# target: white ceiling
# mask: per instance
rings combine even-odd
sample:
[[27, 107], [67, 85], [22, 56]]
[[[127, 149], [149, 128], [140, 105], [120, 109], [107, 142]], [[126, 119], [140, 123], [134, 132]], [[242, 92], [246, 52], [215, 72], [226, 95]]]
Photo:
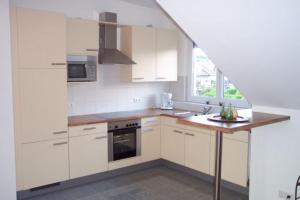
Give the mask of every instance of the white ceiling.
[[264, 0], [266, 1], [256, 0], [247, 1], [233, 0], [222, 1], [214, 0], [183, 0], [157, 0], [165, 10], [178, 24], [206, 53], [216, 65], [241, 91], [252, 104], [259, 105], [300, 109], [300, 31], [300, 1], [290, 0]]
[[150, 8], [159, 9], [159, 7], [155, 0], [120, 0], [122, 1], [137, 5], [146, 7]]

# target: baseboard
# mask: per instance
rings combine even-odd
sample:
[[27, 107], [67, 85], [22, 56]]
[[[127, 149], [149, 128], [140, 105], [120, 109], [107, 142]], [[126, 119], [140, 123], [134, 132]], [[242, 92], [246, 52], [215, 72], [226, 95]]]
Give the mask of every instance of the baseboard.
[[[156, 167], [162, 166], [170, 168], [193, 176], [210, 183], [213, 183], [213, 176], [211, 176], [183, 166], [177, 164], [163, 159], [156, 160], [131, 166], [109, 171], [96, 174], [79, 178], [69, 180], [40, 187], [22, 191], [17, 191], [17, 200], [21, 200], [44, 194], [66, 189], [86, 184], [99, 181], [106, 179], [139, 171]], [[228, 189], [247, 195], [249, 191], [248, 188], [243, 187], [226, 181], [222, 181], [222, 186]]]

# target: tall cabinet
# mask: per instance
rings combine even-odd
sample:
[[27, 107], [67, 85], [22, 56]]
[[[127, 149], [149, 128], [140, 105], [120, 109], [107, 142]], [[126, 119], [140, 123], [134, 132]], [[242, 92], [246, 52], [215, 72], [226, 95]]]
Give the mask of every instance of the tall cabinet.
[[66, 20], [64, 15], [60, 13], [34, 10], [25, 8], [13, 8], [12, 13], [12, 44], [14, 84], [14, 103], [16, 127], [15, 134], [16, 134], [17, 174], [17, 186], [18, 190], [30, 189], [41, 185], [45, 185], [69, 179], [68, 152], [67, 100], [66, 58]]

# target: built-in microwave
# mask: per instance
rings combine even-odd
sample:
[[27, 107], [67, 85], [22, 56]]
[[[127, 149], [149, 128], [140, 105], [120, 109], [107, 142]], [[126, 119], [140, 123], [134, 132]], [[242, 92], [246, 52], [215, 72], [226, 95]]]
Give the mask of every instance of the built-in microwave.
[[90, 82], [97, 81], [97, 58], [94, 56], [68, 56], [67, 67], [68, 82]]

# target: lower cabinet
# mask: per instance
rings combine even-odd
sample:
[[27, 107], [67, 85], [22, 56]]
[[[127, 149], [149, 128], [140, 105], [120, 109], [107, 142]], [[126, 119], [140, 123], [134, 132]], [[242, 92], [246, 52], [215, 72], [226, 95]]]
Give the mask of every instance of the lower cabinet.
[[70, 167], [70, 177], [71, 179], [103, 172], [108, 170], [108, 154], [107, 137], [107, 133], [101, 133], [97, 134], [94, 134], [68, 138], [70, 143], [69, 145]]
[[142, 161], [145, 162], [153, 160], [160, 159], [161, 155], [160, 154], [161, 150], [161, 146], [160, 144], [161, 142], [160, 125], [158, 125], [154, 126], [142, 127], [142, 134], [141, 147]]
[[[228, 138], [225, 135], [223, 139], [222, 163], [222, 179], [245, 187], [247, 186], [248, 176], [248, 142], [246, 141], [239, 140]], [[215, 136], [212, 136], [211, 155], [211, 161], [210, 174], [214, 176], [214, 172], [215, 166], [214, 167], [215, 158]], [[247, 134], [247, 132], [239, 132], [231, 136], [235, 136], [240, 137]]]
[[22, 167], [23, 181], [24, 189], [29, 189], [37, 187], [62, 181], [69, 179], [68, 146], [68, 139], [59, 139], [57, 140], [45, 141], [41, 142], [22, 144]]
[[185, 152], [184, 147], [185, 146], [184, 141], [184, 130], [174, 127], [166, 126], [162, 125], [164, 126], [161, 126], [161, 156], [162, 158], [178, 164], [184, 165], [185, 156]]
[[209, 174], [210, 166], [210, 146], [211, 136], [210, 134], [198, 131], [197, 132], [191, 131], [185, 131], [185, 166], [204, 173]]

